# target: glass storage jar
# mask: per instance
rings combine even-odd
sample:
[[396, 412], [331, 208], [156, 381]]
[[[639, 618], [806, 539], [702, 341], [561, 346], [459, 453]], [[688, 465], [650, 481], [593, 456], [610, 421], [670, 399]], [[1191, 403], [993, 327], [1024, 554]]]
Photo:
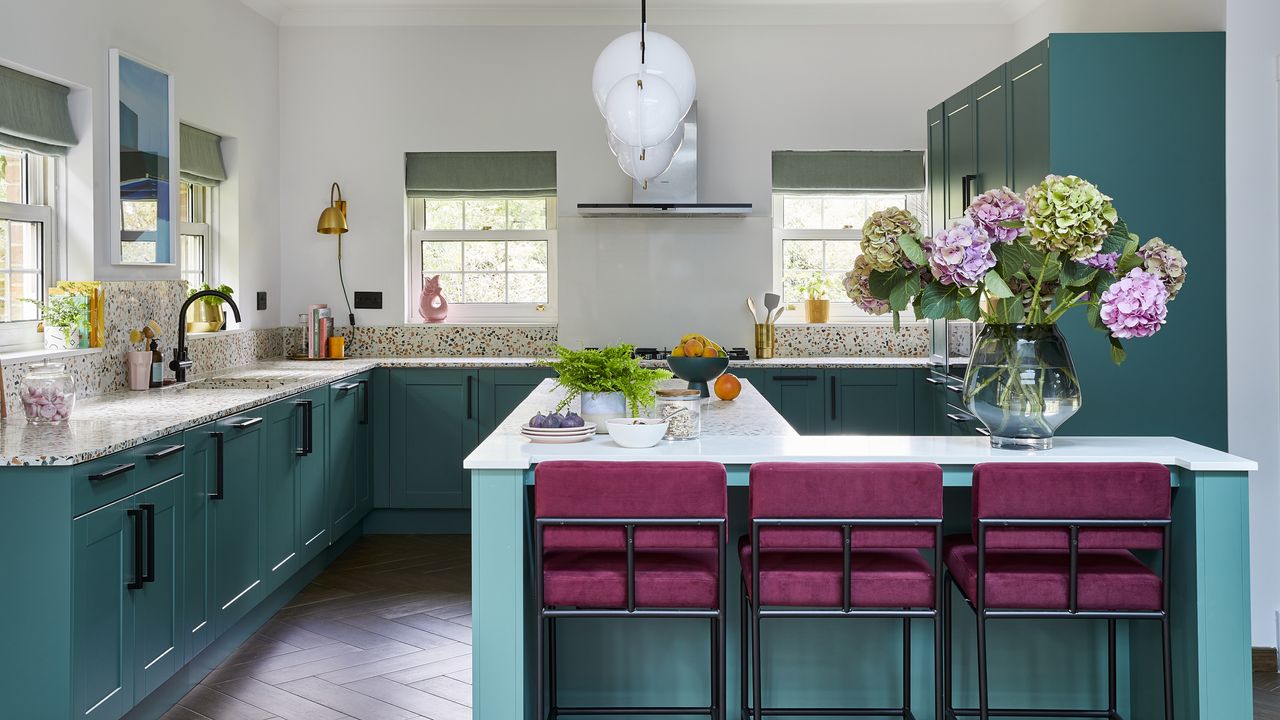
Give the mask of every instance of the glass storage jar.
[[25, 416], [31, 424], [48, 424], [61, 423], [70, 417], [76, 397], [74, 376], [66, 370], [66, 365], [46, 362], [31, 369], [21, 381], [20, 398]]
[[701, 430], [701, 418], [702, 400], [701, 393], [695, 389], [657, 390], [657, 416], [668, 421], [668, 428], [664, 440], [689, 440], [698, 438]]

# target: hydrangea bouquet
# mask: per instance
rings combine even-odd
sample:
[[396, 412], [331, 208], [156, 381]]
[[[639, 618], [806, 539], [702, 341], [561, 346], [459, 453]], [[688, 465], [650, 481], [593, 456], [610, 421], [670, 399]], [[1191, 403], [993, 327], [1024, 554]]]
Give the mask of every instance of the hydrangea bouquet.
[[[994, 335], [1002, 328], [1037, 328], [1062, 340], [1053, 326], [1067, 311], [1084, 306], [1090, 325], [1106, 333], [1115, 363], [1124, 361], [1123, 340], [1153, 336], [1166, 322], [1167, 304], [1176, 297], [1186, 279], [1187, 262], [1180, 251], [1156, 237], [1143, 244], [1119, 217], [1110, 199], [1094, 185], [1078, 177], [1050, 175], [1020, 196], [1005, 188], [990, 190], [973, 199], [962, 220], [930, 237], [922, 235], [919, 221], [907, 211], [894, 208], [872, 214], [863, 227], [862, 255], [843, 281], [847, 294], [857, 306], [872, 314], [892, 313], [896, 328], [901, 313], [911, 308], [917, 318], [984, 320]], [[966, 397], [973, 408], [975, 396], [994, 384], [1005, 421], [1013, 415], [1042, 415], [1054, 380], [1045, 370], [1043, 354], [1030, 352], [1007, 333], [1008, 341], [995, 349], [1004, 355], [985, 359], [1001, 371], [975, 380], [975, 364], [982, 349], [977, 347], [966, 384]], [[1053, 427], [999, 428], [1010, 432], [1052, 434]], [[1039, 363], [1036, 382], [1027, 387], [1026, 362]], [[1074, 385], [1074, 372], [1066, 355], [1063, 381]], [[998, 429], [985, 415], [974, 410], [995, 434]], [[1049, 424], [1041, 418], [1023, 419], [1023, 424]]]

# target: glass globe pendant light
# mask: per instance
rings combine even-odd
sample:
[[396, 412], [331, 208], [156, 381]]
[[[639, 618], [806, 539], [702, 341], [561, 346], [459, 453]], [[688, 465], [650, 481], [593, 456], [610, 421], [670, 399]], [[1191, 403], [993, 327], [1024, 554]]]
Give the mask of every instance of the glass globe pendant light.
[[616, 157], [619, 166], [624, 173], [645, 185], [665, 172], [671, 165], [684, 140], [684, 123], [680, 122], [672, 135], [661, 143], [652, 147], [644, 148], [627, 145], [610, 133], [609, 138], [609, 145]]

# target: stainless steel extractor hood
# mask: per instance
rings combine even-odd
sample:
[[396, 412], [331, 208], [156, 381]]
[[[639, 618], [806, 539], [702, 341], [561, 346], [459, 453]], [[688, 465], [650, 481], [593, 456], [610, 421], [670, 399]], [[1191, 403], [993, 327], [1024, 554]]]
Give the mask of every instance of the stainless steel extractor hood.
[[578, 203], [578, 212], [582, 217], [739, 217], [749, 215], [752, 209], [752, 203], [698, 203], [698, 182], [697, 153], [698, 143], [697, 106], [695, 102], [684, 120], [685, 132], [683, 144], [674, 157], [671, 167], [659, 177], [649, 182], [647, 189], [641, 182], [634, 182], [632, 203]]

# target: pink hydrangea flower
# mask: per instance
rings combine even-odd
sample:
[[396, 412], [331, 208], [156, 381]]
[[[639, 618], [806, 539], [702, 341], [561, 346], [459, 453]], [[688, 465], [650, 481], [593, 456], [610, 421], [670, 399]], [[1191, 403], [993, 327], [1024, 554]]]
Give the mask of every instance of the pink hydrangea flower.
[[1021, 229], [1000, 226], [1002, 222], [1012, 220], [1023, 220], [1027, 207], [1021, 198], [1006, 187], [988, 191], [974, 198], [966, 213], [976, 226], [995, 242], [1011, 242], [1019, 236]]
[[923, 247], [927, 254], [930, 268], [935, 278], [944, 284], [971, 287], [977, 284], [997, 262], [989, 237], [971, 222], [966, 220], [954, 224], [950, 227], [939, 232], [937, 236], [924, 242]]
[[1101, 296], [1100, 317], [1113, 336], [1120, 339], [1141, 338], [1154, 335], [1166, 321], [1168, 291], [1159, 277], [1140, 268], [1136, 268], [1114, 283]]

